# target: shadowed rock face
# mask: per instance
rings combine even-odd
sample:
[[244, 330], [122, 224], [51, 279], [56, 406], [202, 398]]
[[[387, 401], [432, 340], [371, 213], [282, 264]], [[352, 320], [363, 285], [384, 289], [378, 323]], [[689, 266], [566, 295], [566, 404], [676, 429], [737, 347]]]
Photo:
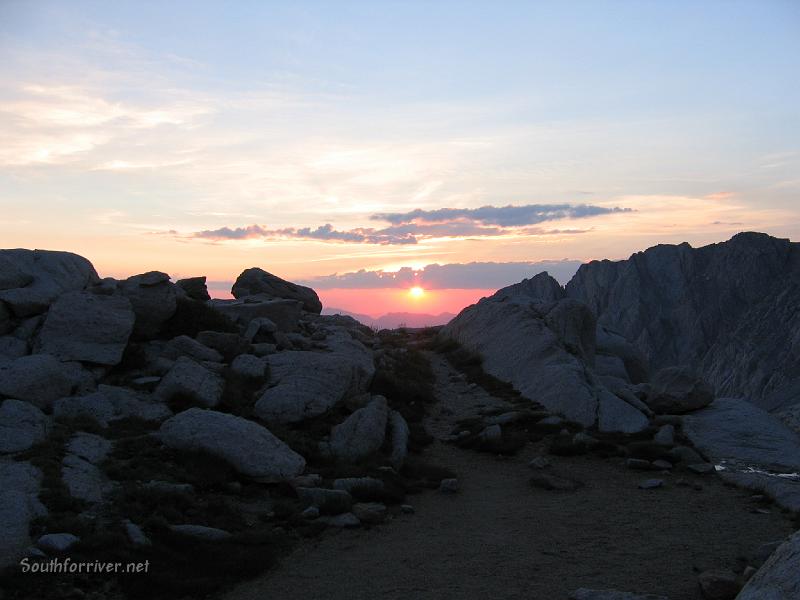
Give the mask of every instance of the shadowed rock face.
[[597, 316], [599, 324], [618, 331], [645, 355], [652, 369], [685, 364], [697, 368], [715, 389], [717, 395], [745, 396], [768, 410], [776, 410], [795, 403], [800, 394], [800, 353], [796, 352], [800, 339], [800, 244], [758, 233], [742, 233], [725, 242], [694, 249], [688, 244], [656, 246], [622, 261], [594, 261], [582, 266], [566, 287], [567, 295], [587, 304]]
[[303, 303], [303, 308], [307, 311], [319, 314], [322, 309], [322, 305], [316, 293], [313, 289], [286, 281], [259, 268], [251, 268], [242, 272], [233, 285], [231, 293], [237, 299], [249, 296], [262, 295], [277, 298], [299, 300]]
[[[565, 296], [563, 289], [545, 272], [533, 278], [500, 290], [491, 297], [465, 309], [441, 331], [442, 336], [455, 340], [469, 350], [482, 356], [484, 369], [495, 377], [513, 384], [523, 395], [564, 416], [568, 419], [586, 426], [597, 426], [602, 431], [630, 433], [643, 430], [648, 425], [648, 418], [636, 407], [615, 392], [609, 391], [594, 371], [596, 348], [596, 325], [594, 316], [585, 304]], [[629, 381], [619, 379], [620, 387], [625, 388]]]

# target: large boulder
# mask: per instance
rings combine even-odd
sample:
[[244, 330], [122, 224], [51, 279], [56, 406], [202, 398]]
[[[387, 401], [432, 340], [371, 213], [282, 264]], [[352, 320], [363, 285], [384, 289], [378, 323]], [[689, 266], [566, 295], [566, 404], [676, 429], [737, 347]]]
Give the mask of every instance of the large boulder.
[[221, 353], [186, 335], [181, 335], [170, 340], [167, 344], [163, 355], [171, 359], [176, 359], [182, 356], [186, 356], [198, 361], [220, 362], [224, 359]]
[[72, 292], [61, 295], [51, 306], [39, 336], [37, 350], [53, 355], [64, 361], [81, 361], [106, 365], [115, 365], [120, 362], [134, 325], [135, 317], [129, 300], [123, 297], [97, 295], [87, 292]]
[[694, 365], [720, 396], [746, 397], [771, 411], [796, 403], [800, 393], [800, 313], [800, 244], [759, 233], [739, 233], [728, 241], [697, 248], [687, 244], [655, 246], [621, 261], [593, 261], [582, 266], [566, 287], [568, 295], [589, 305], [602, 325], [614, 330], [633, 343], [653, 369], [679, 365]]
[[658, 371], [650, 381], [650, 392], [647, 396], [645, 401], [654, 412], [662, 414], [682, 414], [702, 408], [710, 404], [714, 399], [712, 390], [707, 384], [687, 367], [668, 367]]
[[31, 544], [29, 532], [31, 523], [35, 518], [45, 516], [47, 511], [38, 498], [42, 477], [41, 473], [37, 468], [26, 462], [19, 462], [8, 460], [0, 460], [0, 570], [16, 564]]
[[89, 418], [104, 428], [116, 421], [132, 418], [146, 421], [159, 422], [171, 416], [172, 412], [164, 403], [153, 401], [150, 396], [134, 392], [126, 388], [104, 385], [100, 385], [97, 391], [87, 395], [58, 399], [53, 405], [53, 413], [56, 418], [65, 419]]
[[36, 354], [18, 358], [6, 363], [0, 363], [0, 396], [22, 400], [29, 402], [40, 408], [46, 408], [55, 400], [70, 394], [75, 383], [71, 377], [67, 367], [54, 357], [47, 354]]
[[201, 406], [212, 407], [218, 405], [221, 400], [224, 389], [224, 381], [221, 376], [195, 361], [187, 357], [180, 357], [159, 384], [155, 393], [161, 400], [168, 401], [179, 395], [183, 395], [191, 399]]
[[86, 259], [73, 253], [41, 250], [12, 249], [14, 250], [0, 250], [0, 300], [6, 304], [16, 317], [25, 317], [45, 312], [51, 303], [64, 292], [82, 290], [99, 280], [98, 276], [91, 263]]
[[800, 598], [800, 547], [800, 532], [796, 532], [778, 548], [752, 577], [738, 595], [736, 600], [783, 600], [791, 598]]
[[188, 297], [196, 300], [205, 301], [209, 300], [210, 296], [207, 289], [205, 276], [201, 276], [177, 280], [176, 285], [185, 292]]
[[360, 365], [349, 360], [347, 356], [332, 352], [288, 351], [267, 356], [267, 363], [270, 376], [269, 385], [255, 405], [254, 413], [260, 418], [269, 423], [293, 423], [321, 415], [329, 410], [347, 396], [364, 390], [365, 378]]
[[177, 297], [174, 284], [170, 283], [169, 276], [165, 273], [154, 271], [130, 277], [119, 284], [119, 292], [130, 300], [136, 316], [135, 333], [141, 337], [152, 337], [157, 334], [165, 322], [169, 320], [175, 313], [177, 309]]
[[169, 447], [181, 450], [204, 451], [228, 461], [240, 474], [262, 481], [282, 481], [290, 479], [302, 473], [305, 467], [305, 460], [263, 426], [240, 417], [211, 410], [192, 408], [176, 415], [162, 424], [158, 434], [160, 440]]
[[42, 442], [47, 436], [49, 428], [49, 418], [32, 404], [14, 399], [4, 400], [0, 406], [0, 453], [10, 453], [21, 452], [29, 449], [36, 444]]
[[286, 281], [259, 268], [250, 268], [241, 273], [233, 285], [231, 292], [236, 299], [248, 296], [263, 295], [267, 297], [298, 300], [302, 302], [304, 311], [320, 314], [322, 305], [317, 294], [313, 289]]
[[762, 492], [774, 498], [777, 503], [793, 511], [800, 511], [800, 483], [795, 477], [785, 475], [800, 472], [800, 436], [777, 418], [743, 399], [720, 398], [707, 407], [684, 416], [682, 422], [682, 430], [696, 449], [720, 467], [719, 476], [738, 485]]
[[273, 322], [278, 330], [286, 332], [298, 330], [303, 305], [301, 301], [288, 299], [274, 299], [258, 296], [244, 299], [230, 300], [215, 299], [210, 301], [210, 306], [245, 329], [253, 319], [266, 318]]
[[99, 503], [112, 488], [112, 484], [98, 466], [106, 457], [112, 448], [111, 442], [99, 436], [83, 432], [79, 432], [72, 437], [65, 448], [67, 452], [62, 462], [62, 480], [68, 491], [72, 497], [91, 504]]
[[375, 396], [368, 405], [355, 411], [343, 422], [332, 429], [330, 439], [330, 448], [333, 455], [341, 461], [354, 463], [362, 461], [377, 452], [381, 447], [385, 439], [389, 413], [386, 399], [382, 396]]

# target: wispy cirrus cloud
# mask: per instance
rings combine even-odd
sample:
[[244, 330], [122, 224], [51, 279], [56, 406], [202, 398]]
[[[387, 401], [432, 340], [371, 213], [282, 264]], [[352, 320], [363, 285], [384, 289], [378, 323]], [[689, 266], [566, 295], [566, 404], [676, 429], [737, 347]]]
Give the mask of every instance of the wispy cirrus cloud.
[[234, 228], [226, 227], [192, 233], [189, 237], [217, 241], [263, 239], [305, 239], [325, 241], [389, 245], [415, 244], [422, 240], [437, 238], [492, 237], [511, 235], [537, 236], [550, 235], [572, 235], [584, 233], [590, 229], [563, 228], [547, 229], [533, 225], [549, 221], [557, 221], [590, 217], [616, 213], [633, 212], [630, 208], [562, 204], [534, 205], [496, 207], [487, 205], [476, 209], [447, 208], [432, 210], [417, 209], [404, 213], [377, 213], [370, 216], [371, 220], [388, 221], [390, 226], [382, 228], [361, 227], [337, 231], [330, 223], [314, 228], [310, 227], [270, 229], [258, 224]]

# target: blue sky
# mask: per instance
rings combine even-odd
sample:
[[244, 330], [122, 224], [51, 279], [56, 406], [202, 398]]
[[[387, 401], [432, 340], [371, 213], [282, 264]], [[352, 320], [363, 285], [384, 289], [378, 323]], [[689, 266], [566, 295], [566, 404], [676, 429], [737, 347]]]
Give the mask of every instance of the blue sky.
[[[756, 229], [797, 240], [800, 229], [800, 2], [299, 2], [4, 2], [0, 4], [0, 126], [5, 142], [0, 149], [0, 232], [6, 245], [68, 249], [87, 255], [103, 272], [117, 276], [155, 267], [179, 276], [203, 270], [214, 279], [229, 279], [240, 268], [263, 263], [287, 277], [309, 278], [339, 272], [457, 263], [619, 258], [658, 242], [706, 243], [726, 239], [739, 230]], [[469, 218], [470, 209], [589, 204], [597, 213], [489, 230]], [[402, 224], [415, 244], [390, 244], [373, 215], [461, 209], [455, 222]], [[247, 236], [208, 236], [214, 231], [248, 231]]]

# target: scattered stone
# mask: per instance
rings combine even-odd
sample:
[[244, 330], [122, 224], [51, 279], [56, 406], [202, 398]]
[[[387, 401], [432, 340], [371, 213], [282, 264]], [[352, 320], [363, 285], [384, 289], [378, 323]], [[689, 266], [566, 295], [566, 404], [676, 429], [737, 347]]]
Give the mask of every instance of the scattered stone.
[[401, 508], [401, 512], [405, 514], [413, 514], [415, 513], [415, 509], [413, 505], [405, 504], [403, 504], [399, 507]]
[[582, 483], [576, 480], [545, 471], [541, 471], [532, 476], [528, 482], [534, 487], [550, 491], [574, 491], [583, 487]]
[[659, 470], [672, 470], [672, 463], [659, 459], [658, 459], [652, 462], [653, 467]]
[[44, 323], [36, 345], [37, 351], [55, 356], [63, 361], [81, 361], [112, 366], [118, 364], [121, 360], [134, 326], [135, 316], [130, 302], [125, 297], [96, 295], [89, 292], [71, 292], [62, 295], [51, 306]]
[[369, 502], [371, 503], [355, 503], [352, 508], [353, 513], [361, 522], [369, 524], [376, 524], [384, 521], [387, 514], [387, 509], [385, 505], [381, 503]]
[[639, 483], [638, 487], [643, 490], [654, 489], [659, 488], [664, 486], [664, 480], [660, 479], [649, 479], [643, 481]]
[[732, 572], [723, 570], [710, 570], [704, 572], [699, 575], [698, 580], [703, 596], [708, 600], [734, 600], [739, 592], [741, 587], [736, 574]]
[[654, 464], [649, 461], [641, 459], [634, 458], [630, 458], [625, 461], [627, 468], [637, 470], [651, 470]]
[[222, 397], [224, 386], [222, 378], [202, 365], [187, 357], [180, 357], [172, 368], [160, 382], [155, 392], [156, 396], [166, 401], [171, 399], [178, 395], [183, 395], [191, 398], [200, 405], [206, 407], [214, 407], [218, 405]]
[[80, 541], [79, 537], [69, 533], [52, 533], [41, 536], [36, 543], [39, 548], [48, 553], [64, 553]]
[[685, 464], [697, 464], [705, 462], [703, 458], [693, 449], [687, 446], [677, 446], [669, 450], [668, 454], [669, 458], [675, 462], [681, 462]]
[[320, 517], [320, 521], [332, 527], [349, 528], [359, 527], [361, 524], [360, 520], [352, 512], [348, 512], [332, 516]]
[[274, 341], [274, 335], [278, 330], [277, 325], [270, 319], [266, 317], [262, 317], [252, 319], [245, 330], [244, 337], [252, 343], [257, 343], [270, 342]]
[[666, 596], [651, 594], [643, 594], [619, 591], [617, 590], [600, 590], [580, 588], [569, 595], [570, 600], [670, 600]]
[[452, 478], [441, 479], [439, 490], [442, 493], [449, 494], [453, 494], [458, 493], [460, 489], [460, 485], [458, 479]]
[[46, 438], [49, 428], [50, 422], [47, 416], [40, 410], [30, 403], [12, 399], [7, 399], [0, 404], [0, 454], [22, 452], [41, 442]]
[[183, 524], [179, 525], [170, 525], [169, 529], [174, 532], [185, 536], [205, 541], [223, 541], [232, 537], [231, 533], [221, 529], [199, 525], [191, 524]]
[[301, 516], [306, 519], [311, 520], [318, 518], [320, 515], [320, 510], [315, 506], [309, 506], [301, 512]]
[[674, 441], [675, 429], [673, 425], [670, 424], [666, 424], [661, 426], [653, 438], [653, 441], [657, 444], [669, 447], [670, 446], [674, 445]]
[[479, 437], [483, 442], [490, 443], [494, 443], [498, 442], [502, 440], [502, 429], [500, 425], [496, 424], [495, 425], [491, 425], [485, 428], [480, 432]]
[[354, 412], [342, 423], [336, 426], [331, 430], [330, 445], [332, 453], [341, 461], [352, 462], [359, 462], [370, 456], [379, 450], [383, 443], [385, 438], [388, 415], [388, 408], [386, 399], [381, 396], [374, 396], [371, 402], [365, 407]]
[[152, 541], [148, 538], [140, 527], [131, 521], [127, 519], [123, 521], [123, 526], [130, 541], [134, 546], [150, 546]]
[[225, 413], [197, 408], [191, 408], [165, 421], [158, 432], [159, 439], [169, 447], [184, 450], [204, 450], [227, 461], [238, 471], [244, 475], [262, 481], [283, 481], [298, 476], [305, 469], [305, 460], [264, 427], [246, 419]]
[[336, 489], [316, 488], [297, 488], [297, 493], [300, 500], [308, 505], [317, 507], [321, 513], [334, 515], [350, 511], [353, 503], [351, 495], [344, 490]]
[[361, 477], [357, 478], [346, 478], [336, 479], [333, 483], [334, 489], [346, 491], [351, 495], [357, 498], [366, 500], [369, 499], [378, 499], [382, 497], [385, 491], [385, 486], [382, 480], [370, 477]]
[[200, 343], [221, 353], [224, 359], [229, 362], [240, 354], [246, 353], [250, 350], [250, 345], [247, 340], [242, 337], [237, 333], [222, 332], [214, 331], [202, 331], [197, 334], [196, 339]]
[[528, 467], [532, 469], [543, 469], [547, 468], [551, 466], [551, 461], [543, 456], [537, 456], [528, 463]]
[[700, 474], [706, 474], [716, 471], [713, 465], [709, 463], [700, 463], [698, 464], [694, 464], [688, 465], [688, 469], [695, 473]]
[[294, 488], [305, 487], [309, 488], [312, 487], [318, 487], [322, 485], [323, 478], [318, 474], [308, 474], [306, 475], [301, 475], [292, 479], [290, 483]]

